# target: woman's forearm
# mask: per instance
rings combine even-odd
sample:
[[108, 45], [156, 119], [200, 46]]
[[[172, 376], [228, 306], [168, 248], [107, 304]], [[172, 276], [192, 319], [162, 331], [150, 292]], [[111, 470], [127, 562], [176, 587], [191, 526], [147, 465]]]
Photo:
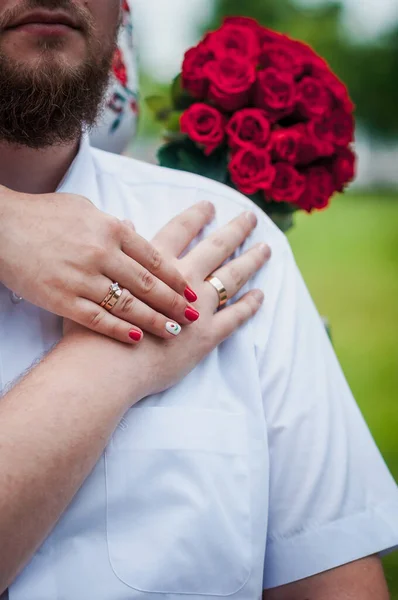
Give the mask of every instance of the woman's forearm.
[[37, 548], [42, 543], [94, 466], [122, 416], [129, 407], [139, 400], [138, 377], [132, 371], [131, 354], [135, 349], [95, 336], [83, 339], [73, 336], [63, 341], [35, 368], [0, 400], [0, 594], [12, 581]]

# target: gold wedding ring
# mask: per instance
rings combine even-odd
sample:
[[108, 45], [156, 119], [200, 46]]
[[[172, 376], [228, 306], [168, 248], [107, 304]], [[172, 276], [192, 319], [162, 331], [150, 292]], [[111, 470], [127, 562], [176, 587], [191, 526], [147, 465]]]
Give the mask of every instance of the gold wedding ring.
[[218, 278], [213, 275], [209, 275], [205, 280], [213, 286], [217, 292], [219, 297], [219, 308], [220, 308], [226, 304], [228, 300], [228, 295], [225, 287], [222, 282]]
[[100, 306], [104, 308], [108, 311], [111, 311], [115, 306], [120, 298], [122, 294], [122, 290], [116, 282], [110, 286], [109, 291], [105, 298], [101, 303]]

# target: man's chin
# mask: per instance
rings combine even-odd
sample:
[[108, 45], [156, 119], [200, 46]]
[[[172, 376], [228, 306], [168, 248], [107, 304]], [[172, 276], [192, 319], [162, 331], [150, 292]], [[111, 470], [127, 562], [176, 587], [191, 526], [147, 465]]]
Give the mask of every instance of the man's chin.
[[28, 55], [25, 51], [21, 59], [15, 58], [12, 52], [6, 54], [4, 49], [0, 48], [0, 139], [8, 143], [34, 148], [42, 148], [70, 142], [79, 137], [83, 128], [91, 126], [96, 120], [108, 82], [114, 49], [112, 46], [107, 53], [103, 54], [100, 62], [93, 54], [78, 60], [76, 54], [73, 58], [64, 49], [45, 47], [39, 52]]
[[[0, 49], [1, 56], [12, 64], [17, 64], [26, 69], [33, 68], [41, 68], [46, 65], [51, 64], [56, 64], [68, 68], [79, 68], [87, 59], [89, 54], [89, 50], [84, 39], [78, 32], [71, 30], [74, 36], [51, 36], [39, 37], [18, 35], [18, 39], [3, 40]], [[7, 43], [11, 41], [19, 43]]]

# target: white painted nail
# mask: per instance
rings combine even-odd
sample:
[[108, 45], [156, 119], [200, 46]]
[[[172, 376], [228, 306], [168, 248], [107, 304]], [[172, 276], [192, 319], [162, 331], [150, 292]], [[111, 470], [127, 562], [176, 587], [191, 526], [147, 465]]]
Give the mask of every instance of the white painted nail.
[[181, 333], [182, 329], [180, 325], [176, 323], [172, 322], [167, 322], [166, 325], [166, 330], [170, 333], [175, 336], [177, 336]]

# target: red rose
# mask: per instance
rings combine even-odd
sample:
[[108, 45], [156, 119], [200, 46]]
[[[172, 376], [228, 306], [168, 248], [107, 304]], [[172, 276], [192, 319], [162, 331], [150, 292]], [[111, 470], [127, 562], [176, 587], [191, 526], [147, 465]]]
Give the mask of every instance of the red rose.
[[305, 179], [305, 190], [297, 203], [300, 207], [310, 213], [313, 209], [322, 209], [327, 207], [334, 192], [334, 181], [331, 173], [325, 166], [315, 166], [309, 168], [303, 172]]
[[242, 148], [232, 158], [229, 165], [229, 169], [232, 181], [240, 191], [244, 194], [250, 195], [254, 194], [260, 190], [268, 190], [272, 184], [275, 172], [269, 155], [266, 151], [262, 150]]
[[[321, 148], [321, 144], [309, 130], [309, 129], [306, 125], [302, 124], [296, 128], [301, 134], [300, 142], [297, 157], [297, 165], [307, 165], [313, 162], [322, 156], [320, 148]], [[331, 144], [329, 148], [330, 152], [330, 156], [334, 152], [334, 148]]]
[[292, 127], [288, 128], [288, 131], [298, 137], [298, 145], [295, 163], [302, 166], [307, 165], [319, 159], [332, 156], [335, 152], [335, 147], [332, 143], [320, 139], [316, 137], [312, 129], [313, 122], [307, 123], [300, 123]]
[[261, 35], [260, 33], [262, 43], [280, 43], [282, 44], [291, 43], [292, 40], [287, 36], [278, 32], [272, 30], [261, 26]]
[[341, 80], [329, 70], [326, 71], [318, 68], [314, 70], [322, 80], [324, 84], [330, 91], [335, 102], [336, 107], [342, 109], [348, 113], [353, 113], [355, 106], [350, 97], [347, 88]]
[[312, 77], [304, 77], [298, 85], [297, 90], [297, 108], [300, 116], [309, 119], [321, 117], [330, 112], [332, 105], [331, 95], [325, 86], [319, 80]]
[[271, 155], [275, 161], [279, 161], [288, 162], [294, 164], [297, 162], [298, 154], [302, 138], [302, 134], [298, 129], [292, 128], [281, 128], [272, 132], [270, 143]]
[[330, 126], [333, 142], [338, 146], [344, 147], [351, 143], [354, 139], [355, 124], [353, 115], [346, 112], [340, 109], [333, 112], [330, 118]]
[[346, 147], [353, 141], [355, 125], [353, 116], [340, 109], [338, 109], [322, 119], [316, 120], [310, 123], [309, 127], [315, 137], [322, 143], [342, 147]]
[[127, 71], [124, 61], [123, 55], [120, 49], [117, 48], [114, 55], [113, 62], [113, 72], [118, 81], [124, 86], [122, 87], [127, 87], [128, 78]]
[[206, 43], [214, 52], [216, 56], [221, 56], [225, 55], [242, 57], [252, 60], [257, 60], [259, 55], [260, 47], [258, 37], [252, 29], [238, 24], [227, 23], [222, 26], [221, 29], [206, 36]]
[[259, 72], [255, 88], [255, 105], [264, 110], [271, 121], [276, 121], [292, 113], [294, 109], [296, 100], [295, 85], [293, 77], [289, 72], [281, 72], [274, 68], [268, 68]]
[[197, 103], [192, 105], [182, 114], [180, 123], [182, 132], [187, 134], [192, 140], [204, 148], [204, 153], [209, 156], [216, 148], [222, 144], [225, 136], [225, 131], [226, 119], [217, 109], [206, 104], [201, 103]]
[[269, 197], [276, 202], [283, 202], [296, 203], [302, 194], [305, 188], [305, 179], [292, 165], [285, 163], [277, 163], [274, 165], [275, 171], [275, 175], [272, 187], [270, 188]]
[[257, 21], [248, 17], [239, 16], [235, 17], [226, 17], [223, 21], [223, 25], [237, 25], [241, 27], [245, 27], [246, 29], [250, 29], [256, 36], [259, 42], [261, 37], [262, 32], [262, 28]]
[[306, 165], [316, 160], [320, 157], [319, 149], [314, 136], [309, 131], [308, 124], [301, 123], [288, 129], [292, 132], [294, 132], [298, 139], [298, 145], [295, 164], [300, 165]]
[[325, 73], [325, 74], [330, 72], [330, 68], [327, 62], [322, 58], [308, 45], [302, 42], [297, 41], [293, 41], [294, 49], [295, 47], [296, 52], [300, 55], [303, 66], [303, 71], [304, 75], [312, 76], [322, 78], [322, 74]]
[[334, 185], [336, 191], [342, 192], [347, 184], [354, 179], [356, 170], [356, 154], [349, 148], [339, 149], [339, 153], [335, 156], [332, 167], [335, 186]]
[[247, 147], [264, 148], [267, 144], [270, 134], [270, 123], [264, 112], [259, 109], [251, 108], [246, 108], [235, 113], [229, 122], [226, 130], [229, 137], [229, 142], [232, 149], [238, 149], [242, 147]]
[[266, 68], [273, 67], [279, 71], [285, 71], [293, 74], [294, 77], [299, 77], [303, 71], [303, 63], [299, 54], [294, 49], [292, 45], [288, 44], [266, 42], [262, 45], [259, 58], [259, 63], [261, 68]]
[[206, 74], [210, 81], [208, 97], [218, 107], [229, 112], [233, 112], [243, 107], [248, 104], [252, 87], [256, 79], [256, 73], [254, 65], [247, 60], [241, 58], [230, 56], [226, 56], [210, 65], [205, 68]]
[[182, 86], [195, 97], [199, 99], [204, 99], [207, 93], [209, 81], [204, 71], [205, 66], [216, 58], [212, 49], [207, 47], [206, 43], [202, 42], [195, 47], [187, 51], [184, 58], [182, 69]]

